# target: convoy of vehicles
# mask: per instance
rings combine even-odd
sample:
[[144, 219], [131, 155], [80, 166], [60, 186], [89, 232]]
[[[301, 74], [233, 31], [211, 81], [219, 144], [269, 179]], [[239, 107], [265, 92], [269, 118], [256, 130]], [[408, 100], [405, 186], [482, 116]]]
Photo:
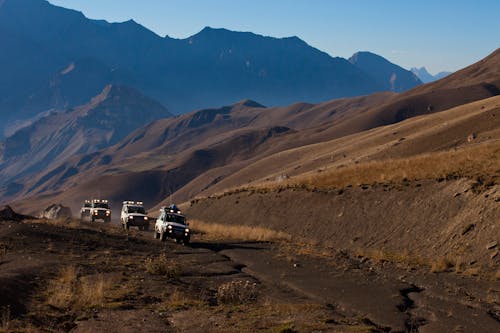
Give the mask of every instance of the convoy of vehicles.
[[[176, 205], [172, 205], [161, 208], [159, 216], [155, 221], [154, 230], [154, 238], [164, 241], [168, 238], [175, 240], [178, 243], [189, 244], [191, 235], [191, 231], [187, 222], [186, 217]], [[131, 226], [135, 226], [142, 230], [149, 230], [151, 218], [147, 214], [142, 201], [123, 201], [122, 206], [120, 221], [124, 229], [128, 231]], [[88, 219], [92, 222], [99, 220], [106, 222], [111, 222], [111, 209], [107, 200], [99, 199], [85, 200], [80, 212], [81, 221]]]
[[121, 222], [124, 229], [128, 230], [132, 226], [137, 226], [141, 230], [149, 230], [149, 219], [146, 212], [142, 202], [138, 201], [134, 202], [135, 201], [124, 201], [123, 204], [121, 214]]
[[178, 243], [189, 244], [190, 240], [191, 232], [187, 223], [186, 218], [181, 212], [175, 205], [169, 205], [171, 206], [161, 208], [159, 217], [157, 219], [155, 224], [154, 237], [164, 242], [167, 238], [172, 238]]

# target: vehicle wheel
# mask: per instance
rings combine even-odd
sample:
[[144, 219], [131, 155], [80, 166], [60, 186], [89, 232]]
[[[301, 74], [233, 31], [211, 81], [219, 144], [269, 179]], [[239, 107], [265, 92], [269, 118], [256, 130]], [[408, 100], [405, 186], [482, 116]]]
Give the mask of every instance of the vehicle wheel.
[[125, 223], [124, 226], [125, 230], [129, 230], [130, 227], [128, 223]]
[[190, 241], [190, 237], [188, 236], [183, 239], [183, 244], [185, 245], [189, 245]]
[[144, 225], [143, 228], [143, 230], [148, 231], [149, 229], [149, 225]]
[[110, 220], [112, 219], [108, 218], [103, 221], [106, 223], [108, 223], [112, 221]]
[[160, 232], [160, 241], [164, 242], [166, 240], [166, 236], [165, 232], [161, 231], [163, 232]]
[[95, 219], [92, 215], [91, 220], [92, 223], [95, 222]]
[[156, 227], [153, 234], [155, 239], [159, 239], [160, 237], [160, 233], [157, 232]]

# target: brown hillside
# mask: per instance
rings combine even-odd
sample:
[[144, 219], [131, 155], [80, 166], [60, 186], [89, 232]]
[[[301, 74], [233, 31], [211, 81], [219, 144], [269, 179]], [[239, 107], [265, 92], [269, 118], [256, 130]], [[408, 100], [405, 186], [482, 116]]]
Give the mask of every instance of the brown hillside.
[[[161, 190], [153, 190], [157, 185], [143, 184], [140, 193], [152, 199], [161, 194], [174, 192], [176, 201], [188, 199], [200, 193], [209, 194], [231, 187], [272, 179], [281, 174], [295, 175], [331, 165], [340, 166], [372, 159], [403, 156], [450, 148], [464, 144], [469, 134], [479, 132], [478, 140], [498, 138], [497, 99], [490, 99], [447, 113], [440, 112], [455, 106], [486, 98], [498, 93], [491, 85], [495, 86], [498, 70], [495, 66], [500, 54], [496, 52], [486, 59], [435, 83], [417, 88], [400, 95], [388, 93], [332, 101], [316, 105], [296, 104], [286, 107], [266, 108], [252, 101], [246, 101], [227, 107], [203, 110], [170, 119], [157, 121], [136, 131], [114, 146], [91, 155], [79, 156], [69, 160], [60, 166], [26, 182], [25, 191], [17, 196], [18, 200], [35, 194], [52, 196], [60, 191], [82, 193], [102, 191], [89, 184], [101, 184], [97, 179], [104, 178], [114, 179], [118, 175], [129, 175], [132, 182], [136, 174], [151, 171], [169, 175]], [[267, 140], [261, 139], [270, 128], [289, 128], [287, 134]], [[464, 75], [470, 72], [481, 73], [468, 82]], [[407, 123], [401, 121], [421, 115], [428, 117], [409, 119]], [[383, 133], [385, 124], [393, 126]], [[122, 185], [110, 186], [118, 189]], [[247, 136], [250, 132], [259, 134]]]

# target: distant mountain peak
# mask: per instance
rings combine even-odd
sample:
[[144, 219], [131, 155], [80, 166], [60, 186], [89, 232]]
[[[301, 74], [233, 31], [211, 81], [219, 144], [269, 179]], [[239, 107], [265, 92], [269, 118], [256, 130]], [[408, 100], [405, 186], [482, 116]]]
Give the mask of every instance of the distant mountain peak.
[[443, 71], [435, 75], [430, 74], [426, 68], [426, 67], [421, 66], [423, 67], [418, 68], [414, 67], [410, 69], [422, 82], [427, 83], [435, 81], [445, 77], [452, 73]]
[[233, 105], [236, 106], [242, 106], [256, 108], [265, 108], [267, 107], [257, 102], [250, 99], [245, 99]]
[[420, 79], [413, 73], [393, 63], [381, 56], [368, 51], [360, 51], [353, 54], [348, 60], [352, 64], [356, 66], [379, 82], [388, 91], [401, 92], [412, 88], [422, 83]]

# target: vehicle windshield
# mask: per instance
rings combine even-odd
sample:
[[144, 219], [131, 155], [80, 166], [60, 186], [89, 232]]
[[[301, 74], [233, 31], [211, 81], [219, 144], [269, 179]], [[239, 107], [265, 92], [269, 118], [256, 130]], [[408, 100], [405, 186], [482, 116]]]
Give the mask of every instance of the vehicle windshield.
[[84, 203], [84, 206], [82, 207], [91, 207], [91, 204], [89, 203]]
[[185, 225], [186, 223], [185, 221], [185, 217], [173, 214], [166, 214], [166, 221], [168, 222], [172, 222], [181, 224]]
[[128, 213], [133, 213], [146, 214], [144, 207], [140, 206], [128, 206]]
[[98, 208], [109, 209], [109, 205], [106, 203], [94, 203], [93, 206], [93, 208]]

